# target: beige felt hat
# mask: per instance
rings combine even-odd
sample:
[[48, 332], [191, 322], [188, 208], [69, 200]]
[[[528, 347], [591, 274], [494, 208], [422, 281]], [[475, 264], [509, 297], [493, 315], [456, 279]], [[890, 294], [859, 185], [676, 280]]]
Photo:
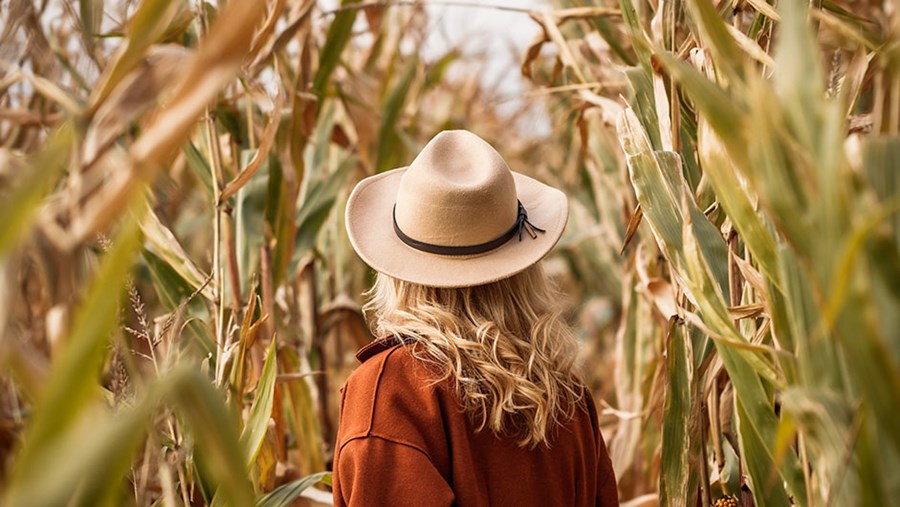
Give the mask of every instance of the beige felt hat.
[[366, 178], [358, 183], [349, 198], [346, 209], [346, 226], [351, 243], [361, 258], [376, 270], [402, 280], [435, 287], [463, 287], [485, 284], [514, 275], [542, 259], [558, 241], [566, 224], [568, 209], [565, 194], [530, 177], [511, 171], [505, 161], [489, 144], [473, 133], [464, 130], [442, 131], [430, 141], [408, 167], [395, 169]]

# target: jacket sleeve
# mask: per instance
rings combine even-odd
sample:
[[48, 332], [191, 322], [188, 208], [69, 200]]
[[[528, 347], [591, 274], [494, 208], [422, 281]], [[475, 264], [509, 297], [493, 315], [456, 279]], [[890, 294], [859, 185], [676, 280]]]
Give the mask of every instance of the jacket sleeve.
[[453, 505], [455, 494], [425, 453], [415, 447], [374, 436], [352, 439], [343, 445], [335, 459], [334, 470], [334, 507], [376, 507], [399, 506], [446, 507]]

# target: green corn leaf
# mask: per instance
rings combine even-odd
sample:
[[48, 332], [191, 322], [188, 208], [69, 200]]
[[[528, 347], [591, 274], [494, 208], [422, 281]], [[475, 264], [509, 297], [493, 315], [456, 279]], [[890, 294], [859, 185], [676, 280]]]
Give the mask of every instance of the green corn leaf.
[[322, 472], [310, 475], [286, 484], [279, 487], [259, 499], [256, 504], [257, 507], [288, 507], [292, 505], [295, 499], [299, 497], [304, 490], [319, 482], [329, 481], [331, 474], [328, 472]]
[[742, 167], [748, 158], [745, 135], [747, 131], [744, 125], [744, 107], [739, 99], [735, 97], [688, 64], [682, 61], [666, 51], [659, 51], [655, 55], [658, 60], [679, 83], [715, 132], [719, 135], [732, 157]]
[[295, 223], [295, 206], [294, 202], [296, 195], [291, 187], [284, 183], [284, 175], [283, 168], [277, 156], [270, 154], [268, 162], [269, 178], [266, 202], [266, 220], [272, 232], [271, 238], [267, 237], [269, 241], [275, 240], [271, 255], [272, 263], [272, 282], [274, 286], [279, 285], [287, 272], [294, 248]]
[[693, 373], [689, 339], [684, 326], [673, 322], [670, 326], [670, 331], [666, 341], [666, 360], [665, 371], [667, 379], [666, 394], [663, 409], [663, 420], [659, 475], [660, 504], [664, 506], [685, 507], [696, 505], [699, 480], [699, 471], [692, 458], [697, 456], [696, 452], [699, 441], [697, 430], [698, 420], [696, 416], [702, 401], [694, 397], [699, 393], [693, 393], [696, 379]]
[[187, 379], [181, 389], [175, 390], [173, 394], [173, 401], [180, 409], [179, 411], [193, 429], [193, 433], [196, 444], [194, 451], [194, 458], [205, 486], [217, 490], [215, 504], [235, 507], [254, 504], [253, 486], [248, 477], [244, 453], [237, 426], [237, 416], [228, 409], [221, 393], [215, 389], [209, 379], [195, 369], [190, 369], [185, 374]]
[[253, 465], [269, 426], [274, 402], [274, 392], [277, 368], [276, 340], [272, 339], [266, 355], [264, 366], [257, 386], [251, 409], [240, 438], [240, 442], [244, 452], [245, 460], [248, 470]]
[[[704, 323], [713, 334], [719, 354], [736, 353], [740, 360], [748, 363], [758, 375], [777, 386], [781, 386], [781, 380], [773, 367], [762, 353], [772, 351], [749, 343], [736, 327], [728, 311], [728, 295], [722, 289], [722, 281], [717, 279], [709, 263], [718, 263], [720, 272], [725, 271], [724, 265], [727, 261], [724, 251], [724, 240], [709, 233], [699, 233], [696, 225], [706, 218], [698, 212], [693, 210], [686, 210], [685, 214], [691, 217], [691, 221], [685, 225], [683, 232], [683, 247], [680, 268], [680, 275], [700, 311]], [[719, 251], [720, 255], [710, 254]], [[752, 385], [746, 387], [752, 390]]]
[[[267, 158], [263, 165], [239, 191], [235, 197], [234, 221], [235, 237], [239, 279], [242, 291], [242, 297], [247, 297], [252, 275], [260, 271], [260, 248], [265, 242], [265, 230], [267, 199], [269, 192], [269, 171]], [[245, 168], [257, 150], [242, 150], [242, 163]]]
[[[728, 252], [727, 245], [717, 229], [708, 219], [688, 195], [685, 185], [682, 179], [682, 189], [689, 208], [685, 215], [690, 217], [691, 232], [696, 239], [699, 251], [707, 265], [712, 279], [715, 283], [715, 288], [720, 297], [723, 304], [731, 300], [728, 270]], [[680, 164], [674, 166], [680, 168]]]
[[631, 110], [627, 109], [619, 119], [618, 126], [622, 146], [627, 156], [629, 172], [639, 201], [657, 239], [667, 256], [677, 266], [683, 266], [683, 231], [685, 223], [684, 216], [688, 216], [694, 233], [698, 235], [702, 252], [713, 270], [714, 277], [718, 284], [718, 289], [727, 302], [729, 291], [727, 268], [727, 252], [724, 242], [716, 229], [706, 218], [689, 195], [681, 167], [680, 156], [672, 152], [654, 152], [645, 131]]
[[351, 170], [357, 164], [357, 157], [349, 156], [331, 173], [326, 175], [320, 180], [310, 186], [296, 215], [296, 222], [298, 228], [294, 246], [294, 250], [289, 273], [293, 273], [302, 258], [313, 246], [321, 228], [334, 205], [337, 195]]
[[630, 102], [645, 131], [649, 137], [651, 145], [657, 150], [662, 149], [662, 143], [660, 138], [659, 123], [655, 103], [652, 76], [648, 68], [640, 67], [633, 67], [624, 70], [632, 90], [633, 96]]
[[699, 32], [702, 43], [712, 54], [720, 72], [724, 72], [726, 80], [730, 85], [738, 85], [744, 74], [743, 65], [745, 59], [742, 52], [727, 29], [725, 23], [710, 0], [687, 0], [686, 5], [687, 9]]
[[[700, 309], [704, 323], [719, 336], [714, 341], [745, 410], [753, 416], [746, 421], [747, 431], [760, 434], [753, 444], [762, 446], [749, 451], [753, 456], [744, 458], [753, 461], [752, 472], [779, 470], [795, 492], [805, 491], [795, 456], [791, 454], [776, 464], [773, 449], [777, 419], [759, 376], [777, 384], [779, 378], [773, 368], [746, 341], [735, 327], [727, 309], [728, 304], [727, 251], [722, 237], [697, 207], [687, 192], [676, 154], [654, 153], [637, 119], [629, 109], [619, 119], [620, 142], [626, 154], [633, 185], [646, 217], [662, 249]], [[765, 483], [769, 477], [753, 475], [754, 483]], [[766, 503], [761, 491], [754, 491], [758, 502]]]
[[[717, 326], [726, 336], [738, 340], [742, 340], [730, 321], [726, 301], [730, 301], [727, 268], [727, 247], [716, 229], [706, 218], [689, 195], [677, 154], [666, 152], [653, 152], [647, 137], [633, 112], [628, 108], [619, 118], [618, 127], [621, 145], [627, 156], [628, 169], [637, 196], [645, 216], [663, 252], [684, 281], [693, 298], [699, 302], [709, 302], [702, 310], [709, 313], [706, 317], [716, 319]], [[696, 262], [703, 266], [702, 274], [710, 274], [711, 281], [704, 276], [693, 277], [688, 264], [687, 241], [700, 258]]]
[[632, 55], [626, 51], [614, 30], [610, 25], [609, 21], [602, 17], [598, 17], [588, 20], [597, 30], [603, 39], [610, 47], [617, 56], [628, 66], [632, 66], [636, 63]]
[[670, 258], [677, 258], [676, 252], [681, 248], [682, 225], [683, 221], [680, 214], [679, 197], [672, 193], [671, 186], [667, 184], [660, 162], [654, 154], [649, 137], [634, 113], [629, 107], [620, 116], [617, 126], [620, 142], [628, 160], [629, 173], [644, 214], [650, 221], [651, 227], [662, 249], [670, 251]]
[[[788, 314], [788, 308], [789, 302], [785, 295], [784, 290], [773, 285], [769, 277], [765, 279], [768, 302], [767, 309], [771, 320], [772, 332], [781, 349], [788, 351], [796, 351], [796, 339], [790, 324], [790, 318]], [[787, 357], [780, 356], [780, 364], [787, 383], [793, 384], [799, 381], [799, 374], [796, 356], [791, 355]]]
[[445, 76], [448, 68], [462, 57], [462, 53], [458, 50], [451, 50], [442, 56], [429, 66], [424, 78], [424, 82], [419, 94], [423, 94], [434, 87], [443, 82]]
[[397, 132], [397, 127], [399, 119], [407, 100], [411, 84], [418, 68], [418, 58], [411, 58], [406, 64], [402, 73], [388, 95], [383, 108], [378, 137], [379, 141], [376, 163], [376, 174], [400, 166], [404, 151]]
[[813, 186], [803, 175], [808, 172], [810, 158], [804, 157], [794, 158], [796, 151], [795, 143], [787, 139], [790, 135], [784, 124], [783, 112], [774, 105], [774, 94], [767, 83], [760, 82], [754, 89], [750, 102], [755, 104], [746, 118], [746, 129], [755, 133], [748, 141], [749, 145], [746, 152], [750, 154], [750, 159], [740, 161], [731, 146], [728, 146], [729, 155], [751, 184], [751, 188], [759, 195], [761, 204], [769, 211], [769, 216], [787, 241], [805, 258], [815, 249], [812, 219], [810, 215]]
[[869, 413], [881, 439], [879, 444], [885, 453], [892, 453], [896, 456], [900, 456], [900, 433], [897, 429], [896, 420], [896, 407], [900, 406], [900, 368], [888, 345], [878, 331], [878, 323], [866, 317], [873, 313], [872, 293], [860, 284], [856, 284], [847, 297], [847, 307], [853, 310], [842, 312], [837, 322], [835, 334], [843, 353], [840, 357], [855, 375], [847, 381], [852, 385], [852, 392], [860, 394], [863, 401], [863, 410]]
[[118, 505], [118, 494], [125, 485], [124, 479], [130, 470], [142, 437], [153, 419], [152, 414], [162, 402], [183, 414], [197, 442], [196, 452], [215, 457], [217, 461], [209, 466], [209, 475], [214, 483], [220, 484], [224, 503], [235, 506], [252, 504], [252, 489], [240, 458], [237, 431], [220, 395], [200, 372], [186, 365], [181, 365], [163, 375], [145, 388], [132, 405], [111, 414], [104, 408], [92, 404], [77, 421], [71, 421], [51, 444], [43, 447], [37, 457], [35, 469], [24, 470], [7, 489], [4, 505], [15, 505], [23, 507], [76, 506], [93, 507]]
[[155, 291], [165, 309], [170, 312], [176, 311], [179, 307], [183, 307], [186, 326], [194, 339], [193, 343], [197, 345], [202, 356], [207, 357], [215, 357], [216, 344], [209, 329], [202, 324], [209, 320], [209, 313], [199, 297], [189, 301], [188, 300], [193, 294], [190, 284], [183, 279], [169, 264], [149, 250], [145, 249], [140, 253], [149, 274]]
[[[863, 139], [860, 151], [865, 178], [870, 187], [881, 203], [888, 203], [900, 194], [900, 173], [897, 169], [897, 162], [900, 158], [900, 136], [876, 136]], [[894, 212], [890, 218], [890, 228], [896, 248], [900, 251], [900, 213]]]
[[773, 402], [762, 383], [762, 378], [778, 386], [781, 382], [773, 367], [756, 351], [740, 346], [744, 341], [730, 319], [723, 300], [716, 290], [716, 285], [711, 278], [711, 273], [693, 235], [686, 228], [684, 249], [687, 269], [686, 279], [701, 310], [705, 324], [729, 340], [714, 339], [716, 350], [721, 358], [735, 389], [742, 426], [739, 435], [742, 440], [742, 457], [747, 463], [754, 486], [754, 498], [758, 505], [783, 505], [782, 500], [788, 494], [784, 488], [772, 486], [782, 480], [787, 483], [789, 492], [797, 498], [806, 491], [805, 482], [797, 457], [792, 452], [782, 455], [776, 452], [776, 430], [778, 423], [774, 410]]
[[813, 154], [818, 154], [821, 147], [817, 145], [817, 139], [823, 138], [820, 134], [824, 128], [823, 105], [825, 93], [819, 52], [807, 21], [807, 7], [805, 3], [794, 1], [783, 1], [778, 4], [781, 19], [775, 49], [775, 60], [774, 85], [781, 108], [785, 113], [786, 120], [799, 141]]
[[629, 34], [630, 41], [641, 65], [648, 70], [651, 57], [650, 44], [647, 39], [636, 8], [632, 0], [620, 0], [620, 6], [625, 26]]
[[211, 169], [203, 155], [195, 145], [190, 140], [183, 147], [183, 152], [188, 166], [203, 185], [207, 192], [208, 197], [212, 198], [214, 196], [211, 175]]
[[107, 414], [105, 409], [92, 405], [78, 421], [71, 421], [53, 441], [41, 449], [35, 457], [33, 468], [21, 469], [19, 477], [7, 487], [4, 505], [15, 505], [21, 507], [75, 506], [94, 507], [116, 505], [115, 496], [124, 486], [123, 480], [130, 468], [134, 455], [149, 422], [154, 400], [148, 397], [132, 407], [124, 409], [115, 415]]
[[[313, 90], [316, 96], [322, 99], [331, 74], [338, 64], [343, 50], [351, 38], [353, 25], [355, 21], [358, 9], [349, 9], [337, 13], [329, 26], [324, 43], [320, 51], [319, 65], [313, 80]], [[355, 4], [360, 0], [343, 0], [340, 6], [347, 6]]]
[[[861, 422], [861, 416], [854, 401], [846, 398], [836, 390], [817, 388], [807, 388], [798, 386], [786, 389], [781, 396], [783, 416], [779, 433], [787, 435], [786, 443], [790, 442], [798, 429], [804, 436], [803, 443], [819, 464], [824, 476], [833, 478], [829, 488], [831, 498], [835, 505], [850, 505], [859, 494], [858, 478], [851, 474], [842, 473], [841, 468], [845, 467], [851, 442], [846, 442], [846, 435], [854, 433], [854, 426]], [[821, 498], [808, 499], [810, 503], [820, 503], [825, 501], [824, 495], [816, 495]]]
[[784, 287], [784, 297], [772, 300], [778, 303], [783, 302], [785, 315], [779, 316], [783, 323], [775, 321], [775, 331], [780, 335], [786, 331], [793, 339], [794, 350], [802, 376], [821, 385], [832, 385], [839, 381], [840, 369], [834, 362], [835, 358], [832, 353], [822, 354], [823, 349], [819, 349], [820, 354], [811, 354], [811, 339], [820, 318], [820, 312], [816, 307], [810, 287], [810, 278], [799, 261], [795, 252], [786, 246], [781, 246], [779, 253], [779, 275]]
[[265, 200], [265, 219], [270, 231], [278, 231], [282, 218], [282, 211], [284, 207], [282, 200], [285, 191], [283, 177], [282, 167], [277, 157], [274, 153], [270, 153], [262, 170], [267, 170], [268, 174], [266, 195]]
[[[762, 415], [768, 412], [755, 411], [747, 407], [743, 399], [739, 398], [736, 403], [736, 417], [741, 444], [742, 458], [752, 482], [752, 488], [754, 503], [759, 507], [791, 505], [787, 492], [779, 483], [780, 479], [773, 465], [774, 457], [770, 450], [774, 441], [774, 434], [761, 434], [758, 426], [762, 420], [775, 418]], [[764, 428], [768, 429], [770, 424], [774, 432], [774, 421], [767, 421]], [[752, 372], [743, 372], [748, 379], [753, 376]], [[766, 406], [764, 410], [769, 411], [770, 407]], [[797, 494], [803, 494], [803, 489]], [[804, 501], [798, 505], [805, 505]], [[795, 497], [796, 501], [801, 497]]]
[[203, 471], [204, 476], [211, 479], [218, 488], [217, 496], [227, 505], [234, 507], [254, 504], [253, 487], [248, 477], [237, 424], [237, 417], [229, 410], [221, 393], [216, 389], [208, 378], [195, 368], [187, 367], [180, 374], [183, 378], [175, 377], [169, 398], [188, 423], [196, 443], [194, 454], [196, 462]]
[[709, 127], [705, 120], [701, 119], [699, 131], [698, 149], [705, 174], [715, 191], [718, 201], [722, 205], [764, 273], [778, 287], [779, 283], [775, 242], [765, 225], [761, 216], [755, 209], [733, 163], [716, 135]]
[[214, 298], [212, 287], [206, 283], [208, 277], [195, 265], [171, 230], [162, 223], [154, 211], [148, 207], [145, 213], [145, 217], [141, 224], [141, 228], [147, 244], [146, 248], [151, 251], [173, 269], [191, 287], [192, 291], [197, 290], [211, 302]]
[[895, 456], [886, 455], [879, 443], [878, 430], [873, 425], [864, 423], [859, 425], [859, 435], [856, 448], [856, 457], [859, 461], [859, 466], [855, 472], [861, 486], [856, 497], [856, 505], [863, 507], [880, 507], [884, 502], [884, 498], [893, 498], [900, 493], [900, 479], [890, 471], [900, 469], [900, 460]]

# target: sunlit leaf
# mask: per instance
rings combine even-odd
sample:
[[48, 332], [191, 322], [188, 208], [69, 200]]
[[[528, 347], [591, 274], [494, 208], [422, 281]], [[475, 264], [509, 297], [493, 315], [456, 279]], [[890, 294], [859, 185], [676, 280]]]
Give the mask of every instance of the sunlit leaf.
[[249, 468], [253, 463], [259, 450], [268, 427], [272, 415], [275, 381], [277, 370], [277, 363], [275, 342], [274, 338], [270, 343], [261, 375], [257, 385], [254, 399], [241, 436], [241, 445], [244, 450], [246, 464]]
[[259, 499], [256, 504], [257, 507], [287, 507], [293, 504], [293, 501], [307, 488], [319, 482], [326, 480], [330, 473], [326, 472], [315, 473], [279, 487]]

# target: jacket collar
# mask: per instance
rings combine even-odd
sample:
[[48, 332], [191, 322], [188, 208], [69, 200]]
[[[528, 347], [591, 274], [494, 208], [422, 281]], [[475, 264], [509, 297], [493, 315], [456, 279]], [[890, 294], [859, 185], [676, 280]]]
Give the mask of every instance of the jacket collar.
[[356, 353], [356, 357], [359, 362], [362, 363], [374, 356], [395, 346], [403, 344], [402, 342], [391, 335], [391, 337], [379, 338], [363, 347]]

